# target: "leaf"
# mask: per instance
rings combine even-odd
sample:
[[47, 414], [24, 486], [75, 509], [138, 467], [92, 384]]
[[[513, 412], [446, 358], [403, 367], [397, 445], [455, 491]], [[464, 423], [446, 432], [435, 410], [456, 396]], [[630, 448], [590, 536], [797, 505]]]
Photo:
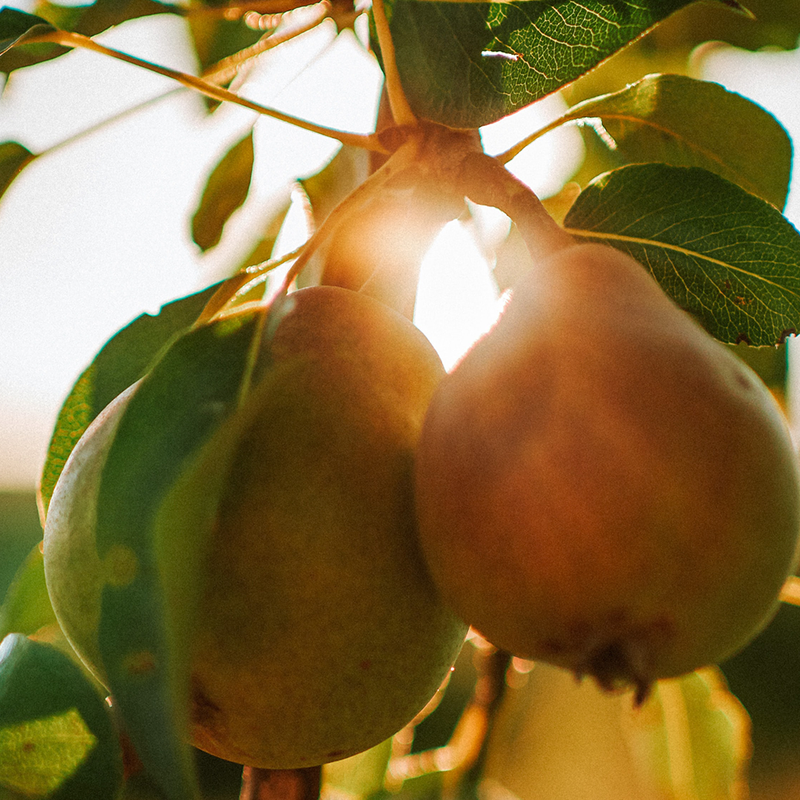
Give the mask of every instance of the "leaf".
[[39, 497], [42, 519], [45, 515], [54, 487], [69, 454], [80, 437], [91, 422], [112, 399], [143, 376], [150, 365], [173, 339], [193, 324], [219, 285], [215, 284], [199, 292], [164, 305], [157, 315], [143, 314], [113, 336], [99, 352], [91, 364], [79, 377], [60, 410], [48, 451], [39, 488]]
[[116, 795], [122, 780], [122, 760], [119, 742], [106, 705], [76, 664], [52, 646], [33, 641], [19, 634], [11, 634], [0, 643], [0, 785], [30, 796], [46, 795], [53, 800], [105, 800]]
[[226, 19], [220, 16], [199, 13], [190, 15], [187, 20], [190, 34], [192, 38], [200, 67], [203, 71], [230, 56], [254, 44], [265, 34], [263, 30], [250, 28], [242, 19]]
[[52, 32], [56, 30], [48, 21], [37, 16], [8, 7], [2, 7], [0, 11], [0, 55], [13, 46], [18, 45], [35, 36]]
[[49, 598], [45, 581], [44, 560], [40, 546], [36, 545], [19, 568], [0, 608], [0, 641], [9, 633], [15, 632], [27, 635], [35, 632], [46, 625], [57, 623]]
[[[4, 142], [0, 144], [0, 198], [4, 194], [13, 181], [19, 174], [25, 166], [35, 159], [36, 155], [23, 146], [16, 142]], [[4, 11], [0, 11], [1, 16]]]
[[640, 773], [658, 797], [671, 798], [693, 797], [697, 800], [744, 800], [747, 796], [746, 773], [750, 748], [750, 723], [746, 712], [728, 690], [721, 672], [715, 668], [707, 668], [677, 679], [659, 681], [647, 702], [639, 710], [631, 710], [628, 715], [627, 738]]
[[[35, 30], [31, 29], [30, 36], [58, 29], [71, 31], [88, 36], [93, 36], [127, 20], [159, 13], [185, 13], [180, 7], [149, 0], [98, 0], [77, 6], [56, 4], [41, 0], [36, 5], [37, 19], [45, 28]], [[69, 52], [69, 48], [53, 44], [26, 45], [23, 39], [13, 43], [21, 46], [8, 52], [4, 52], [3, 41], [2, 14], [8, 11], [27, 17], [32, 16], [6, 7], [0, 11], [0, 72], [6, 72], [44, 62]], [[10, 16], [8, 25], [14, 25], [14, 20]]]
[[614, 245], [642, 263], [677, 304], [694, 315], [712, 335], [726, 343], [746, 342], [753, 345], [775, 345], [800, 328], [800, 234], [775, 207], [713, 173], [694, 167], [674, 167], [661, 164], [641, 164], [624, 167], [599, 177], [580, 194], [565, 218], [564, 227], [573, 235]]
[[621, 0], [611, 3], [606, 0], [540, 0], [512, 3], [438, 3], [396, 0], [392, 9], [391, 27], [402, 84], [413, 108], [419, 116], [454, 127], [475, 128], [496, 121], [575, 80], [678, 9], [690, 4], [693, 0]]
[[217, 503], [236, 437], [239, 402], [248, 380], [253, 346], [261, 334], [254, 315], [241, 314], [191, 331], [176, 341], [132, 394], [120, 421], [101, 472], [95, 531], [98, 558], [126, 563], [124, 579], [112, 579], [102, 589], [98, 644], [108, 684], [132, 742], [143, 764], [168, 798], [192, 798], [196, 785], [186, 739], [188, 698], [188, 654], [194, 611], [202, 578], [206, 541], [213, 524]]
[[774, 117], [759, 105], [717, 84], [677, 75], [650, 75], [620, 91], [587, 100], [569, 109], [558, 123], [576, 120], [594, 120], [601, 137], [610, 145], [621, 162], [663, 162], [678, 166], [698, 166], [714, 172], [783, 209], [789, 189], [792, 161], [792, 142], [786, 131]]
[[253, 134], [252, 130], [228, 151], [214, 169], [208, 179], [199, 205], [192, 219], [192, 238], [204, 252], [220, 242], [224, 226], [233, 212], [243, 204], [249, 191], [254, 161]]

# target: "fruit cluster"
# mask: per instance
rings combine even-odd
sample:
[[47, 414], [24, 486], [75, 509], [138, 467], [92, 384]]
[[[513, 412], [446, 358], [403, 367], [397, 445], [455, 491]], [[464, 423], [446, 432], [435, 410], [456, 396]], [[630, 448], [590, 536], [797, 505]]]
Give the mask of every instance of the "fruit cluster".
[[[212, 498], [197, 594], [184, 597], [180, 583], [106, 520], [108, 485], [128, 467], [114, 449], [132, 454], [139, 470], [159, 476], [164, 451], [138, 452], [134, 409], [155, 398], [170, 399], [159, 426], [184, 417], [181, 372], [155, 368], [111, 403], [80, 438], [59, 478], [46, 518], [45, 561], [49, 593], [63, 629], [97, 677], [107, 685], [161, 669], [158, 656], [138, 642], [136, 629], [117, 636], [103, 620], [115, 604], [136, 605], [154, 574], [169, 617], [193, 604], [186, 694], [192, 743], [223, 758], [259, 767], [294, 768], [329, 762], [365, 750], [395, 733], [423, 708], [451, 669], [470, 624], [498, 649], [595, 677], [604, 689], [632, 688], [641, 703], [653, 681], [722, 660], [747, 643], [775, 613], [782, 584], [796, 565], [800, 519], [800, 471], [787, 425], [775, 400], [752, 372], [673, 303], [638, 263], [614, 248], [555, 237], [550, 252], [518, 283], [498, 322], [447, 376], [429, 341], [403, 316], [365, 293], [331, 285], [291, 291], [273, 308], [246, 305], [223, 313], [182, 338], [207, 336], [209, 342], [246, 340], [241, 397], [229, 410], [226, 453], [177, 478], [187, 493], [172, 496], [172, 512], [191, 517], [179, 498]], [[211, 414], [218, 400], [201, 394], [193, 413]], [[172, 549], [169, 526], [161, 525], [161, 551]]]

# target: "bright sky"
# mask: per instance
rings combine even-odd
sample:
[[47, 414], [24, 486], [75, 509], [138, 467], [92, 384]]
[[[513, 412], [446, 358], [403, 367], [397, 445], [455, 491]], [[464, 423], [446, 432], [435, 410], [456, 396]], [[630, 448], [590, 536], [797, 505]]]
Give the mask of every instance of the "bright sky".
[[[231, 221], [222, 244], [202, 258], [190, 240], [187, 224], [209, 171], [227, 149], [245, 133], [254, 118], [251, 111], [225, 106], [207, 118], [199, 98], [164, 78], [89, 52], [73, 52], [53, 62], [14, 73], [0, 100], [0, 141], [17, 140], [34, 151], [55, 148], [25, 170], [0, 203], [0, 488], [34, 486], [57, 411], [73, 381], [104, 341], [131, 318], [215, 280], [231, 262], [250, 251], [258, 227], [292, 178], [317, 172], [338, 149], [332, 141], [262, 117], [258, 122], [257, 151], [273, 154], [245, 206]], [[381, 76], [374, 62], [353, 37], [335, 37], [326, 24], [272, 53], [239, 91], [248, 97], [330, 126], [367, 132], [373, 123]], [[417, 322], [435, 343], [447, 365], [451, 365], [494, 315], [496, 292], [485, 259], [455, 222], [445, 229], [424, 264]], [[766, 92], [796, 84], [800, 61], [797, 53], [745, 56], [716, 51], [708, 61], [708, 75], [766, 104], [800, 138], [800, 114], [790, 97]], [[97, 38], [107, 44], [179, 70], [197, 71], [182, 21], [163, 15], [129, 22]], [[580, 157], [580, 141], [573, 129], [545, 136], [511, 165], [543, 197], [569, 179], [572, 160]], [[498, 151], [515, 140], [515, 130], [530, 131], [560, 113], [561, 101], [555, 97], [486, 132], [487, 148]], [[86, 128], [125, 109], [167, 93], [167, 97], [61, 147], [55, 147]], [[490, 214], [484, 222], [501, 230], [505, 220]], [[437, 300], [443, 287], [448, 287], [448, 304]], [[795, 192], [792, 209], [800, 204]]]

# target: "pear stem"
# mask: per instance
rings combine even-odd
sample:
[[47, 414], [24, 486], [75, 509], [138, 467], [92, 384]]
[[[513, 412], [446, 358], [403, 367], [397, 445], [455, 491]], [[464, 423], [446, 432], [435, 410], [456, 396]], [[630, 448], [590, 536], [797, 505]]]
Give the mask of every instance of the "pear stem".
[[548, 257], [560, 250], [574, 245], [575, 241], [548, 213], [535, 193], [525, 184], [508, 171], [500, 161], [481, 152], [472, 152], [464, 158], [461, 168], [461, 179], [464, 192], [469, 199], [478, 204], [494, 207], [502, 211], [515, 223], [535, 262]]
[[316, 800], [320, 797], [321, 779], [321, 767], [315, 767], [287, 770], [272, 770], [248, 766], [244, 766], [243, 770], [241, 791], [239, 800]]

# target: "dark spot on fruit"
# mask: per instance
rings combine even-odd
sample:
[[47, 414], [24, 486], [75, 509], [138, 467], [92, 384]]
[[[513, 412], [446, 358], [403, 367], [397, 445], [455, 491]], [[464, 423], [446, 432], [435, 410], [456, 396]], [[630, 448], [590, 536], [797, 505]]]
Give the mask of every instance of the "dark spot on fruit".
[[370, 659], [363, 659], [359, 664], [360, 669], [365, 671], [371, 668], [372, 663]]
[[191, 702], [191, 711], [192, 721], [196, 724], [202, 726], [210, 725], [214, 720], [218, 719], [221, 713], [219, 706], [212, 701], [207, 694], [201, 681], [196, 675], [192, 675], [190, 688]]
[[22, 748], [23, 752], [28, 753], [33, 752], [36, 748], [36, 743], [28, 741], [23, 744]]
[[123, 661], [123, 669], [131, 676], [138, 676], [150, 674], [156, 670], [157, 666], [155, 655], [150, 650], [144, 650], [131, 653], [126, 656]]
[[327, 753], [327, 758], [331, 760], [336, 760], [341, 758], [346, 755], [346, 750], [337, 750], [331, 751]]

